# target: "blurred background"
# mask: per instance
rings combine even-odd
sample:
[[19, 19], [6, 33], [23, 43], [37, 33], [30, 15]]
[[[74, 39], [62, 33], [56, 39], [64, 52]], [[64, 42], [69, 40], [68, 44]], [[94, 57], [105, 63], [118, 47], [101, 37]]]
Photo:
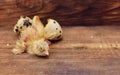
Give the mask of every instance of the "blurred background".
[[17, 21], [21, 15], [28, 16], [32, 18], [35, 15], [39, 15], [41, 19], [45, 24], [47, 18], [51, 18], [55, 19], [61, 23], [61, 25], [80, 25], [89, 25], [87, 26], [94, 25], [120, 25], [120, 0], [0, 0], [0, 25], [14, 25]]

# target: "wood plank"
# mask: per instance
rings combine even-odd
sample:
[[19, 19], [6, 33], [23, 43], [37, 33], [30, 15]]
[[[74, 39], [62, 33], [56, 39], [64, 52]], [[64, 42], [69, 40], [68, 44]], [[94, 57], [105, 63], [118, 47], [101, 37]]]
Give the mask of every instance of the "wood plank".
[[62, 26], [63, 25], [120, 25], [120, 0], [86, 0], [61, 0], [57, 1], [53, 0], [1, 0], [0, 3], [0, 11], [1, 15], [0, 20], [0, 25], [14, 25], [18, 19], [20, 17], [18, 16], [24, 15], [28, 16], [32, 18], [35, 15], [39, 15], [44, 22], [45, 23], [47, 18], [53, 18], [60, 22]]
[[118, 26], [90, 26], [92, 27], [85, 26], [81, 26], [69, 27], [63, 26], [64, 36], [62, 40], [58, 42], [53, 43], [50, 47], [50, 56], [46, 58], [39, 57], [25, 53], [24, 53], [20, 55], [15, 55], [11, 53], [11, 51], [13, 48], [17, 39], [16, 35], [14, 34], [11, 26], [1, 26], [0, 29], [0, 37], [1, 35], [0, 42], [0, 70], [0, 74], [5, 75], [120, 75], [120, 46], [119, 48], [120, 42], [120, 27]]

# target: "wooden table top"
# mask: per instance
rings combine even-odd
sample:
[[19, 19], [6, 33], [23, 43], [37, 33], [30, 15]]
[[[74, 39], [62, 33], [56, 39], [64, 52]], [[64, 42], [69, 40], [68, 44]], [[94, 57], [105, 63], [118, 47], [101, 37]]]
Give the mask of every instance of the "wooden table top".
[[64, 33], [64, 35], [63, 40], [60, 41], [52, 44], [50, 47], [50, 56], [47, 58], [38, 57], [36, 56], [25, 53], [24, 53], [20, 55], [16, 55], [12, 54], [11, 50], [12, 50], [15, 44], [15, 42], [17, 39], [14, 33], [13, 32], [12, 27], [8, 26], [1, 26], [0, 29], [0, 70], [0, 75], [2, 74], [3, 75], [120, 75], [120, 26], [87, 26], [75, 26], [69, 27], [65, 26], [63, 27]]

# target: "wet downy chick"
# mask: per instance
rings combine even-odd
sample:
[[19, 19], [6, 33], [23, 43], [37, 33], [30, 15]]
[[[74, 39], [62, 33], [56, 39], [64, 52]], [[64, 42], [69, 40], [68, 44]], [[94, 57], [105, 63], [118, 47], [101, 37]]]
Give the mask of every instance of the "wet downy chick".
[[34, 16], [33, 21], [33, 26], [26, 29], [21, 33], [21, 39], [25, 41], [27, 46], [27, 52], [30, 54], [34, 54], [38, 56], [48, 56], [49, 54], [48, 49], [49, 51], [49, 44], [46, 40], [44, 36], [44, 26], [40, 20], [38, 16]]
[[[19, 47], [19, 45], [17, 43], [15, 49], [13, 49], [13, 53], [16, 54], [20, 54], [26, 50], [24, 49], [26, 49], [29, 54], [34, 54], [40, 56], [48, 56], [49, 54], [48, 49], [49, 51], [49, 45], [46, 40], [44, 36], [44, 27], [40, 20], [39, 19], [38, 15], [37, 17], [36, 15], [33, 19], [33, 26], [31, 27], [25, 28], [27, 29], [22, 30], [20, 35], [21, 35], [19, 39], [20, 40], [25, 43], [25, 48], [23, 48]], [[20, 44], [22, 44], [21, 42]], [[18, 50], [18, 46], [19, 48]]]

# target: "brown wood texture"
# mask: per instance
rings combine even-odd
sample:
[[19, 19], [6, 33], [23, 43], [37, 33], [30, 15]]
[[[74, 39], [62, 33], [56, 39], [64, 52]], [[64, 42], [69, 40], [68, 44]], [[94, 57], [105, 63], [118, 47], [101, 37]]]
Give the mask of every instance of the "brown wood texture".
[[69, 27], [63, 27], [64, 35], [63, 40], [60, 41], [52, 44], [50, 50], [50, 56], [47, 58], [38, 57], [33, 55], [30, 55], [26, 53], [19, 55], [15, 55], [11, 53], [11, 51], [13, 48], [15, 44], [16, 39], [17, 39], [13, 31], [11, 26], [0, 26], [0, 75], [120, 75], [120, 27], [116, 26], [97, 26], [91, 27], [93, 26], [87, 27], [83, 26]]
[[120, 25], [120, 0], [0, 0], [0, 25], [14, 25], [18, 19], [20, 15], [26, 15], [32, 17], [35, 15], [39, 15], [43, 20], [43, 21], [47, 19], [48, 18], [53, 18], [60, 22], [63, 25]]

